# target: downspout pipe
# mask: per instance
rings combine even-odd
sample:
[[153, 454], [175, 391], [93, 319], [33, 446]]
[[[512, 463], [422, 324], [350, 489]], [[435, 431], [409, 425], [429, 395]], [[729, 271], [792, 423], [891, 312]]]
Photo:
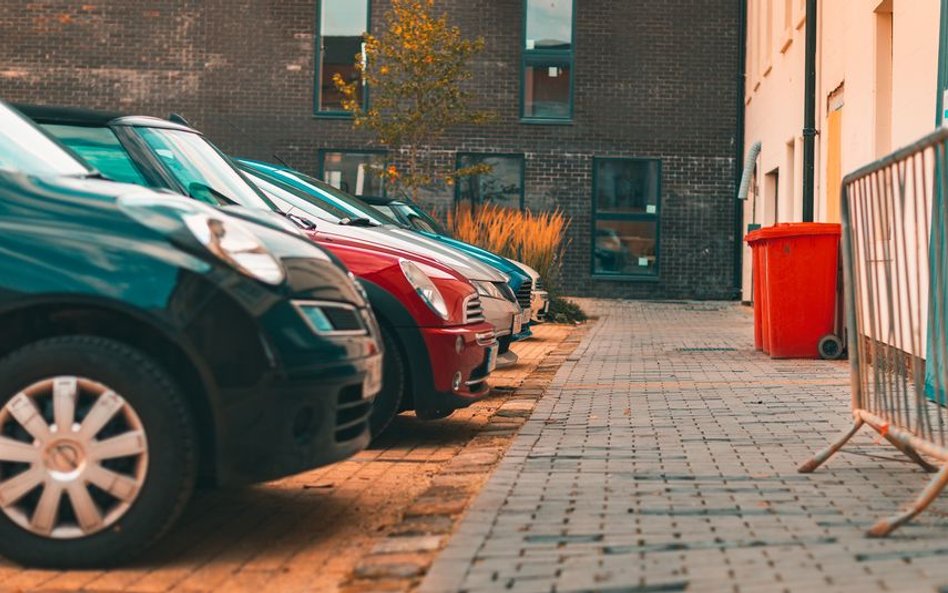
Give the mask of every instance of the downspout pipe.
[[[747, 11], [747, 0], [741, 0], [737, 3], [738, 33], [738, 45], [735, 113], [735, 138], [734, 179], [736, 184], [743, 185], [743, 171], [737, 168], [741, 162], [744, 150], [745, 118], [745, 105], [744, 101], [746, 86], [746, 75], [745, 71], [746, 57]], [[732, 284], [733, 291], [735, 298], [739, 300], [742, 291], [743, 261], [743, 204], [740, 200], [734, 203], [734, 242]]]
[[944, 96], [946, 87], [948, 87], [948, 0], [942, 0], [940, 10], [939, 52], [938, 59], [937, 87], [936, 94], [936, 113], [935, 122], [936, 128], [945, 125], [945, 110], [948, 106], [944, 105]]
[[762, 143], [757, 140], [749, 149], [744, 162], [744, 166], [737, 197], [738, 201], [745, 201], [748, 196], [751, 181], [754, 170], [756, 166], [756, 162], [762, 149]]
[[802, 214], [803, 222], [814, 222], [815, 190], [815, 139], [817, 134], [815, 109], [816, 105], [816, 60], [817, 38], [817, 0], [806, 0], [805, 51], [805, 73], [803, 145], [803, 195]]

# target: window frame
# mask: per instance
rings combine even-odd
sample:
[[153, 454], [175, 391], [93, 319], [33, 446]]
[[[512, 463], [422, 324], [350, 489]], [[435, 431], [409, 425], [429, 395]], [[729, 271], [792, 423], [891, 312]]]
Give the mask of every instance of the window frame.
[[[455, 160], [455, 168], [460, 169], [462, 165], [462, 157], [489, 157], [512, 158], [518, 159], [520, 163], [520, 191], [519, 202], [517, 207], [521, 212], [525, 210], [525, 185], [526, 159], [524, 153], [508, 153], [474, 152], [469, 151], [465, 152], [457, 152]], [[454, 198], [455, 205], [462, 203], [461, 192], [461, 183], [456, 181], [455, 185]]]
[[[590, 240], [590, 272], [592, 277], [597, 280], [656, 282], [660, 281], [661, 267], [661, 224], [663, 181], [663, 159], [659, 157], [592, 157], [592, 188], [591, 211]], [[655, 264], [651, 272], [637, 274], [631, 273], [604, 273], [596, 270], [595, 248], [597, 224], [600, 220], [609, 221], [624, 221], [655, 222]], [[598, 164], [607, 161], [657, 163], [657, 182], [656, 213], [598, 213], [598, 190], [599, 186], [598, 171]]]
[[[357, 154], [380, 155], [384, 157], [382, 163], [383, 168], [387, 168], [389, 161], [389, 152], [383, 149], [361, 148], [320, 148], [318, 151], [318, 174], [316, 178], [330, 185], [333, 185], [324, 178], [325, 168], [325, 158], [327, 153]], [[366, 194], [360, 195], [337, 188], [341, 191], [360, 199], [363, 197], [372, 197], [383, 198], [387, 197], [388, 185], [383, 177], [381, 181], [381, 195]]]
[[[317, 118], [332, 119], [352, 119], [352, 114], [344, 109], [320, 110], [322, 87], [322, 40], [323, 36], [322, 29], [322, 8], [324, 0], [315, 0], [314, 56], [313, 107], [313, 116]], [[372, 6], [373, 0], [355, 0], [366, 2], [366, 15], [365, 32], [371, 32], [372, 18]], [[363, 109], [368, 109], [369, 94], [367, 85], [363, 85], [362, 102]]]
[[[571, 0], [571, 37], [569, 50], [530, 50], [526, 49], [527, 31], [527, 17], [528, 5], [531, 0], [522, 0], [522, 16], [520, 46], [521, 60], [520, 71], [519, 116], [520, 122], [526, 124], [557, 125], [571, 125], [574, 118], [575, 88], [575, 73], [576, 23], [577, 0]], [[569, 87], [568, 117], [542, 117], [526, 115], [525, 97], [526, 71], [528, 66], [548, 64], [552, 62], [565, 64], [569, 69], [570, 74]]]

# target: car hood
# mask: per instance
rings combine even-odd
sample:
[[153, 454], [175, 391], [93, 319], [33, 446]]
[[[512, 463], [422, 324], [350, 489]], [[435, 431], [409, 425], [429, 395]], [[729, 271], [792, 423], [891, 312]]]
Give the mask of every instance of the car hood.
[[457, 250], [473, 258], [510, 276], [515, 291], [531, 277], [513, 262], [503, 257], [497, 255], [481, 247], [442, 235], [406, 230], [405, 232], [413, 233], [429, 240]]
[[487, 266], [458, 250], [438, 243], [409, 231], [392, 227], [358, 227], [350, 225], [333, 225], [324, 223], [317, 226], [318, 233], [329, 237], [350, 238], [357, 241], [421, 256], [426, 259], [430, 259], [452, 268], [469, 280], [508, 283], [508, 277], [496, 269]]

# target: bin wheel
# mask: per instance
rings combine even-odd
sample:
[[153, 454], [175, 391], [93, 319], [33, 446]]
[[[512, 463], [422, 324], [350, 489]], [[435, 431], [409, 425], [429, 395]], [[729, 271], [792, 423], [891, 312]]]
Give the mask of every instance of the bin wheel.
[[828, 334], [819, 341], [818, 348], [819, 355], [824, 359], [829, 360], [836, 360], [842, 357], [844, 350], [842, 340], [837, 336], [833, 334]]

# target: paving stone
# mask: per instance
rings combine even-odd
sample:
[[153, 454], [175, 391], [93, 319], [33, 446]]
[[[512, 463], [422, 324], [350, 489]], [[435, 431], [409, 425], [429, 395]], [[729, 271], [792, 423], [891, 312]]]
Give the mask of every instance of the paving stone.
[[418, 553], [437, 550], [441, 545], [444, 538], [440, 536], [397, 536], [385, 538], [375, 545], [370, 554]]
[[428, 559], [424, 556], [418, 557], [407, 554], [386, 554], [382, 555], [369, 555], [362, 559], [355, 569], [354, 574], [359, 579], [400, 579], [416, 577], [424, 573], [429, 563]]

